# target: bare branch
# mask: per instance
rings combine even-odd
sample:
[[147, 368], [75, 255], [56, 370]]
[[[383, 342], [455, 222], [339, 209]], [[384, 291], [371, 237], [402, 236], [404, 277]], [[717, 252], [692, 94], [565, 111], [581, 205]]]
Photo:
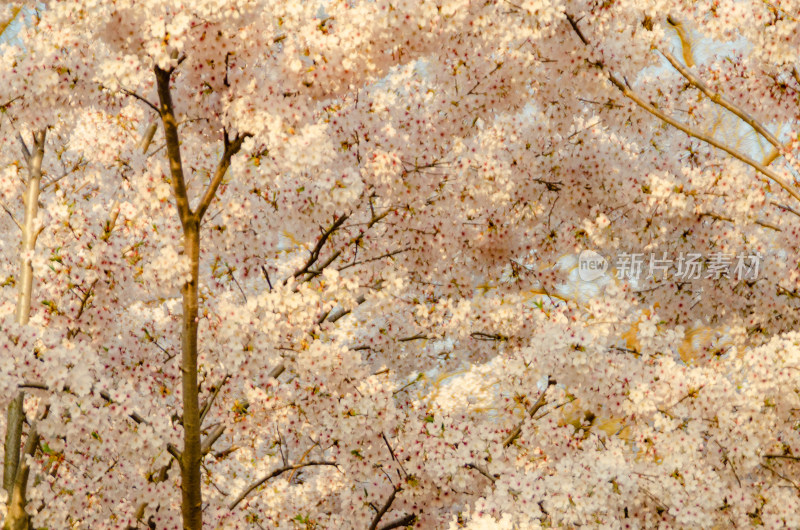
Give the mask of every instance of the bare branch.
[[380, 527], [378, 530], [389, 530], [406, 527], [412, 524], [416, 521], [416, 514], [409, 514], [398, 519], [394, 521], [390, 522], [385, 525]]
[[584, 45], [590, 45], [589, 41], [585, 37], [580, 29], [577, 24], [577, 22], [570, 14], [566, 14], [567, 20], [577, 35]]
[[230, 503], [229, 508], [231, 510], [235, 509], [237, 505], [241, 503], [246, 497], [256, 489], [271, 479], [276, 477], [286, 472], [306, 467], [315, 466], [337, 466], [336, 462], [330, 461], [312, 461], [304, 463], [280, 467], [264, 477], [254, 482], [243, 491], [234, 501]]
[[[18, 388], [23, 389], [34, 389], [48, 391], [52, 390], [46, 384], [34, 381], [26, 381], [18, 385]], [[147, 420], [137, 413], [134, 412], [128, 415], [137, 424], [150, 424]], [[98, 394], [103, 400], [110, 404], [116, 404], [107, 391], [101, 390]], [[63, 386], [63, 392], [71, 393], [69, 386]]]
[[[332, 254], [327, 260], [314, 269], [309, 269], [304, 272], [309, 275], [302, 281], [308, 281], [322, 274], [323, 270], [332, 263], [342, 254], [343, 250], [339, 249]], [[373, 216], [366, 224], [366, 230], [368, 230], [394, 210], [390, 208], [378, 215], [373, 214]], [[364, 237], [366, 231], [362, 231], [356, 236], [351, 239], [345, 246], [354, 245], [357, 253], [358, 247]], [[380, 259], [384, 257], [389, 257], [409, 249], [394, 252], [387, 255], [378, 257], [373, 259]], [[337, 269], [341, 271], [353, 265], [359, 264], [359, 262], [355, 262]], [[372, 261], [373, 260], [367, 260], [363, 262]]]
[[316, 262], [325, 243], [334, 232], [339, 229], [344, 222], [349, 218], [349, 214], [344, 214], [337, 218], [336, 218], [331, 226], [323, 232], [314, 248], [311, 250], [311, 254], [305, 264], [292, 275], [297, 278], [309, 272], [309, 268]]
[[477, 464], [473, 463], [469, 463], [465, 465], [466, 468], [473, 469], [477, 471], [492, 482], [496, 482], [497, 478], [489, 473], [485, 468]]
[[220, 424], [213, 429], [207, 436], [203, 441], [201, 447], [201, 454], [205, 455], [209, 453], [214, 443], [221, 437], [225, 430], [225, 426]]
[[277, 379], [285, 370], [285, 365], [282, 363], [276, 367], [270, 372], [269, 377]]
[[[326, 321], [332, 323], [334, 323], [345, 316], [351, 313], [352, 309], [346, 310], [340, 307], [325, 314], [317, 320], [317, 324], [321, 324]], [[366, 299], [365, 295], [360, 295], [356, 300], [356, 306], [360, 305], [364, 303]]]
[[20, 230], [20, 231], [24, 231], [19, 221], [13, 213], [5, 203], [6, 202], [0, 201], [0, 207], [2, 207], [5, 212], [9, 215], [14, 223]]
[[[85, 311], [87, 307], [89, 298], [93, 295], [95, 287], [99, 280], [99, 278], [94, 280], [86, 290], [84, 294], [80, 300], [80, 305], [77, 314], [72, 319], [73, 322], [78, 321]], [[67, 335], [70, 339], [75, 337], [80, 332], [78, 327], [68, 329]]]
[[175, 459], [180, 465], [182, 461], [182, 454], [172, 443], [168, 443], [167, 446], [167, 450]]
[[[13, 491], [8, 503], [8, 519], [7, 523], [11, 523], [27, 519], [25, 507], [27, 503], [27, 489], [30, 470], [30, 464], [27, 458], [20, 458], [16, 471]], [[32, 457], [39, 445], [40, 438], [35, 424], [30, 427], [23, 451], [23, 455]]]
[[128, 89], [121, 87], [120, 91], [125, 94], [133, 97], [144, 103], [157, 113], [159, 113], [158, 107], [145, 98], [134, 92]]
[[224, 131], [224, 152], [222, 158], [219, 163], [212, 180], [205, 192], [196, 210], [196, 216], [198, 221], [202, 219], [214, 197], [218, 188], [224, 177], [231, 162], [232, 157], [240, 150], [244, 140], [252, 135], [247, 133], [238, 135], [230, 142], [227, 131]]
[[209, 411], [213, 403], [220, 391], [222, 387], [227, 381], [230, 377], [230, 374], [226, 374], [220, 383], [216, 385], [213, 393], [203, 406], [200, 413], [200, 420], [201, 424]]
[[[536, 402], [527, 410], [528, 417], [533, 417], [546, 403], [545, 399], [547, 390], [549, 387], [555, 384], [554, 380], [548, 378], [548, 386], [544, 389]], [[525, 418], [515, 427], [503, 442], [503, 447], [508, 447], [517, 439], [521, 432], [521, 429], [524, 424]]]
[[[128, 415], [132, 420], [138, 424], [148, 424], [150, 423], [137, 413], [135, 412]], [[103, 399], [110, 404], [115, 404], [115, 403], [107, 391], [104, 390], [99, 392], [99, 396]]]
[[240, 292], [246, 304], [248, 300], [247, 296], [242, 287], [236, 278], [234, 269], [230, 267], [230, 266], [227, 262], [223, 261], [223, 263], [227, 270], [228, 274], [235, 284]]
[[380, 510], [378, 510], [369, 527], [369, 530], [376, 530], [381, 519], [390, 508], [395, 499], [399, 489], [398, 487], [395, 487], [390, 495]]
[[800, 493], [800, 486], [790, 478], [780, 473], [771, 467], [765, 464], [761, 463], [760, 466], [768, 470], [776, 476], [788, 482]]
[[19, 133], [18, 132], [17, 137], [21, 145], [24, 161], [25, 159], [26, 163], [30, 163], [31, 154], [21, 134]]
[[797, 210], [792, 208], [787, 205], [781, 204], [775, 201], [771, 201], [770, 203], [775, 206], [779, 208], [789, 212], [799, 217], [800, 217], [800, 211]]
[[47, 391], [50, 388], [46, 384], [42, 383], [34, 382], [24, 382], [20, 384], [19, 383], [18, 388], [25, 389], [25, 388], [43, 390]]
[[8, 405], [6, 432], [4, 461], [3, 476], [3, 486], [8, 494], [8, 498], [12, 496], [16, 478], [17, 469], [19, 468], [20, 450], [20, 441], [22, 437], [23, 424], [25, 419], [24, 407], [24, 392], [18, 392], [13, 401]]
[[791, 455], [768, 454], [767, 454], [763, 455], [764, 458], [773, 459], [785, 459], [797, 461], [800, 461], [800, 457]]
[[338, 269], [340, 272], [346, 269], [357, 265], [361, 265], [367, 263], [383, 259], [392, 257], [396, 255], [410, 251], [413, 248], [410, 247], [406, 248], [397, 250], [375, 257], [353, 262], [343, 266]]
[[157, 121], [153, 120], [148, 126], [144, 133], [141, 141], [139, 147], [142, 152], [146, 154], [153, 139], [157, 130]]
[[470, 335], [474, 340], [491, 341], [507, 342], [509, 339], [509, 337], [501, 334], [494, 334], [482, 332], [472, 332]]
[[273, 287], [268, 274], [266, 267], [262, 265], [261, 269], [269, 287], [270, 291], [274, 288]]
[[411, 336], [404, 337], [397, 339], [397, 342], [409, 342], [417, 340], [427, 340], [429, 337], [425, 334], [421, 332]]
[[710, 136], [693, 129], [665, 114], [643, 100], [612, 74], [607, 72], [609, 80], [629, 98], [639, 106], [665, 122], [680, 130], [690, 136], [698, 139], [729, 154], [736, 159], [750, 166], [777, 184], [795, 199], [800, 201], [800, 194], [792, 187], [784, 181], [782, 177], [772, 170], [751, 158], [720, 142]]

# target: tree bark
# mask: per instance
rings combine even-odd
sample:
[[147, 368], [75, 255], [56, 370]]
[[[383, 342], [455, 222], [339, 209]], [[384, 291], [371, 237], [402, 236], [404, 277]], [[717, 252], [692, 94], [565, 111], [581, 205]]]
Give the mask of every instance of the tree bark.
[[190, 259], [190, 279], [182, 287], [183, 307], [182, 340], [182, 387], [183, 409], [184, 444], [180, 466], [182, 477], [182, 511], [184, 529], [198, 530], [202, 529], [201, 454], [200, 420], [198, 386], [197, 382], [198, 354], [197, 334], [198, 330], [198, 291], [200, 240], [199, 223], [193, 218], [184, 224], [184, 251]]
[[[30, 517], [26, 511], [27, 501], [27, 487], [30, 470], [30, 465], [27, 458], [23, 458], [17, 467], [15, 481], [13, 490], [8, 507], [8, 513], [3, 528], [5, 530], [30, 530], [31, 526]], [[24, 457], [33, 456], [39, 443], [39, 436], [35, 427], [32, 426], [27, 438], [24, 451]]]
[[7, 491], [9, 502], [13, 492], [15, 478], [20, 456], [20, 442], [22, 434], [22, 428], [24, 392], [19, 392], [15, 398], [8, 406], [7, 419], [7, 429], [5, 441], [4, 467], [3, 474], [3, 487]]
[[34, 141], [33, 152], [27, 158], [29, 174], [24, 201], [25, 214], [23, 228], [20, 261], [20, 274], [16, 312], [17, 321], [21, 326], [28, 323], [32, 296], [33, 272], [30, 253], [34, 250], [39, 232], [36, 222], [38, 215], [38, 204], [40, 192], [42, 174], [41, 169], [44, 153], [45, 130], [34, 132]]

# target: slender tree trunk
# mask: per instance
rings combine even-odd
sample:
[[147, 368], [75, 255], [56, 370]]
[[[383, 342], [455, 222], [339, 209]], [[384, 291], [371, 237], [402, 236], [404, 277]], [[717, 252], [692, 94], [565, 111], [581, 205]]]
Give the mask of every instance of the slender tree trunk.
[[20, 456], [20, 442], [22, 434], [22, 426], [24, 393], [20, 392], [8, 406], [7, 417], [8, 422], [5, 443], [4, 465], [3, 476], [3, 487], [7, 491], [9, 502], [13, 493], [13, 489]]
[[16, 312], [17, 322], [22, 325], [27, 324], [29, 317], [32, 297], [33, 273], [31, 255], [35, 247], [39, 232], [36, 222], [38, 215], [38, 205], [42, 174], [41, 169], [44, 153], [44, 147], [45, 131], [37, 131], [34, 135], [33, 153], [28, 156], [28, 162], [29, 176], [24, 201], [25, 212], [20, 259], [20, 274]]
[[[39, 228], [36, 223], [38, 216], [38, 202], [41, 189], [42, 167], [46, 130], [41, 130], [34, 133], [33, 153], [29, 153], [23, 142], [23, 147], [28, 169], [28, 178], [24, 201], [25, 214], [22, 229], [22, 241], [20, 249], [20, 267], [16, 313], [17, 324], [24, 325], [28, 323], [32, 299], [33, 279], [32, 256], [39, 233]], [[4, 455], [4, 466], [3, 485], [8, 494], [8, 513], [3, 529], [25, 529], [29, 527], [29, 519], [25, 511], [27, 483], [29, 471], [27, 462], [20, 463], [20, 450], [24, 417], [24, 393], [19, 392], [8, 408]], [[26, 454], [35, 452], [39, 437], [32, 428], [26, 444]]]
[[[27, 501], [27, 488], [30, 470], [30, 464], [25, 457], [19, 463], [16, 473], [14, 488], [8, 506], [8, 512], [6, 520], [4, 524], [4, 530], [30, 530], [30, 518], [26, 511]], [[24, 451], [24, 457], [33, 456], [39, 443], [39, 436], [35, 427], [32, 427], [27, 438]]]
[[198, 290], [200, 239], [199, 224], [194, 218], [184, 224], [184, 251], [191, 261], [191, 278], [183, 286], [182, 360], [181, 365], [182, 377], [184, 444], [181, 461], [182, 488], [182, 508], [183, 524], [185, 529], [198, 530], [202, 529], [201, 448], [199, 403], [197, 378], [198, 359]]
[[202, 491], [201, 468], [203, 453], [201, 434], [198, 380], [198, 296], [200, 249], [200, 225], [204, 215], [214, 198], [234, 155], [239, 151], [248, 134], [240, 134], [231, 140], [227, 131], [223, 129], [223, 154], [210, 183], [206, 188], [195, 210], [191, 209], [182, 166], [179, 133], [170, 88], [172, 69], [166, 71], [156, 66], [155, 71], [159, 101], [159, 111], [165, 135], [167, 156], [170, 164], [172, 190], [182, 227], [184, 252], [190, 261], [190, 278], [182, 287], [183, 308], [182, 335], [182, 360], [181, 364], [183, 411], [184, 445], [183, 452], [171, 451], [180, 464], [181, 474], [182, 509], [183, 526], [185, 530], [202, 530]]
[[184, 530], [202, 530], [201, 447], [197, 376], [198, 291], [200, 240], [200, 219], [191, 211], [183, 174], [178, 131], [170, 90], [171, 71], [155, 68], [160, 104], [160, 112], [166, 140], [172, 179], [172, 188], [183, 230], [184, 253], [190, 260], [190, 278], [182, 287], [183, 308], [182, 325], [182, 359], [181, 363], [184, 441], [183, 451], [177, 457], [180, 465], [182, 502], [181, 507]]

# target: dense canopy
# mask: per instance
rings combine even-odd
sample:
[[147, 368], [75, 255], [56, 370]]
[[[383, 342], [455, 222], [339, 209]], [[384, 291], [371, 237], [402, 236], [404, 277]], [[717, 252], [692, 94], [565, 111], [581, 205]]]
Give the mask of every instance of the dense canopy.
[[[450, 528], [800, 528], [800, 121], [800, 2], [796, 0], [532, 0], [528, 1], [404, 0], [289, 2], [270, 0], [63, 0], [10, 3], [0, 63], [0, 376], [5, 442], [2, 514], [7, 528]], [[587, 255], [606, 273], [587, 276]]]

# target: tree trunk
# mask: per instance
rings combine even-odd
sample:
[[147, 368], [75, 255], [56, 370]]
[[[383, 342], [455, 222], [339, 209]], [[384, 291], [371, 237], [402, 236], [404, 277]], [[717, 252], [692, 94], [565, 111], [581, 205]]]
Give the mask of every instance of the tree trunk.
[[[8, 506], [8, 513], [4, 525], [4, 530], [30, 530], [30, 516], [26, 513], [27, 500], [26, 496], [28, 480], [30, 471], [30, 465], [26, 457], [19, 462], [16, 473], [14, 488]], [[35, 427], [32, 427], [28, 435], [23, 456], [33, 456], [39, 443], [39, 436]]]
[[191, 208], [183, 172], [178, 128], [170, 88], [172, 70], [166, 70], [156, 67], [155, 72], [159, 102], [159, 110], [165, 135], [167, 156], [170, 164], [172, 190], [183, 231], [183, 251], [190, 261], [190, 278], [182, 287], [183, 308], [182, 337], [182, 359], [181, 363], [182, 383], [184, 443], [183, 452], [179, 454], [177, 450], [171, 453], [179, 461], [181, 470], [182, 514], [184, 530], [202, 530], [202, 493], [201, 466], [203, 455], [201, 436], [198, 378], [198, 298], [200, 243], [200, 224], [218, 189], [230, 165], [231, 159], [240, 149], [247, 135], [238, 135], [232, 140], [223, 129], [224, 151], [211, 182], [205, 190], [194, 212]]
[[18, 465], [20, 456], [20, 442], [22, 433], [23, 421], [23, 411], [24, 393], [20, 392], [8, 406], [7, 417], [7, 429], [5, 441], [4, 467], [3, 474], [3, 487], [7, 491], [9, 502], [12, 495]]
[[201, 530], [202, 524], [201, 457], [200, 420], [197, 377], [198, 361], [197, 335], [198, 331], [198, 287], [200, 242], [199, 223], [194, 219], [184, 224], [184, 251], [191, 261], [191, 276], [189, 281], [184, 284], [182, 289], [183, 305], [182, 346], [182, 381], [184, 444], [181, 461], [182, 515], [184, 530]]
[[[28, 168], [28, 178], [24, 201], [25, 214], [22, 229], [22, 242], [20, 248], [20, 272], [16, 313], [17, 324], [24, 325], [28, 323], [32, 299], [33, 279], [33, 272], [31, 260], [39, 233], [39, 228], [36, 223], [38, 216], [38, 204], [41, 187], [42, 167], [46, 130], [41, 130], [34, 133], [33, 153], [29, 153], [22, 142]], [[20, 466], [20, 449], [24, 416], [24, 393], [20, 392], [9, 406], [7, 418], [7, 430], [5, 440], [3, 485], [8, 494], [8, 513], [4, 525], [5, 529], [23, 529], [29, 527], [29, 519], [25, 511], [27, 482], [29, 471], [28, 465], [25, 461]], [[26, 448], [26, 455], [29, 444], [32, 456], [38, 442], [38, 436], [35, 431], [30, 434]]]

